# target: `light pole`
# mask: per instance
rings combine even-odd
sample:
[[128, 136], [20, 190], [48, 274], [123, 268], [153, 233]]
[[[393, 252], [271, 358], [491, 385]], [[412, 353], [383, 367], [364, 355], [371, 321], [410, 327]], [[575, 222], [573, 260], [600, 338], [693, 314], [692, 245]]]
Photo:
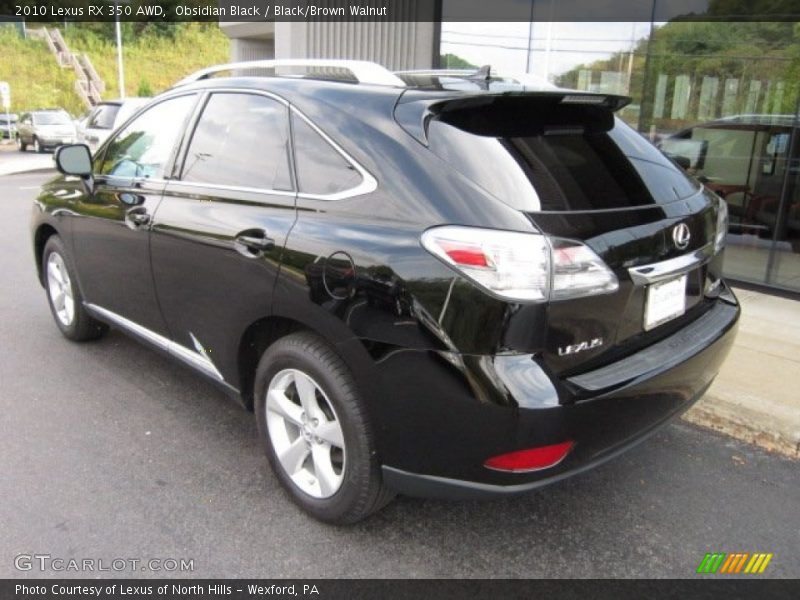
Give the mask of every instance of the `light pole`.
[[115, 16], [115, 29], [117, 53], [117, 67], [118, 77], [119, 97], [124, 100], [125, 96], [124, 67], [123, 60], [123, 54], [122, 37], [120, 17], [121, 9], [120, 4], [128, 4], [131, 0], [114, 0]]
[[117, 14], [115, 25], [116, 36], [117, 54], [118, 85], [120, 98], [124, 99], [125, 97], [124, 72], [121, 27], [119, 17]]

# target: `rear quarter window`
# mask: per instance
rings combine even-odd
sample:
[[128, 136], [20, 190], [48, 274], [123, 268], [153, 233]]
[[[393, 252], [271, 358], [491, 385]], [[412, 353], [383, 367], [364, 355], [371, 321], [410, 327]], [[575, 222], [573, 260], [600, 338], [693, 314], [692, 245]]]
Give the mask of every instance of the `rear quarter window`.
[[292, 117], [292, 124], [294, 139], [295, 162], [300, 193], [314, 195], [330, 195], [340, 193], [357, 187], [362, 181], [362, 177], [354, 165], [333, 147], [301, 117], [294, 113]]

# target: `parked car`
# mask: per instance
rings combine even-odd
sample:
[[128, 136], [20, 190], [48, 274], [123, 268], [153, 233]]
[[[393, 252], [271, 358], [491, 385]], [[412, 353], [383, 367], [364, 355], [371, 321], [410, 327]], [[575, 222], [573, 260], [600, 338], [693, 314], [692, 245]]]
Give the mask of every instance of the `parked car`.
[[17, 124], [18, 120], [18, 115], [11, 113], [0, 113], [0, 139], [5, 139], [12, 140], [16, 139]]
[[726, 206], [613, 114], [628, 98], [521, 85], [517, 80], [491, 76], [487, 68], [449, 85], [452, 74], [395, 74], [369, 62], [292, 61], [314, 67], [305, 77], [274, 75], [285, 62], [263, 61], [245, 65], [248, 76], [210, 77], [230, 65], [203, 70], [152, 101], [90, 156], [85, 145], [61, 147], [55, 158], [62, 175], [45, 184], [35, 204], [32, 227], [37, 269], [58, 329], [71, 341], [94, 340], [113, 325], [182, 361], [255, 412], [260, 435], [276, 476], [297, 504], [324, 522], [350, 523], [368, 516], [398, 493], [449, 498], [518, 494], [582, 471], [618, 455], [691, 406], [711, 384], [734, 339], [740, 306], [722, 277]]
[[127, 120], [138, 109], [145, 105], [150, 100], [146, 98], [128, 98], [126, 99], [104, 101], [96, 105], [78, 127], [78, 141], [84, 143], [94, 152], [116, 128]]
[[35, 152], [43, 152], [49, 149], [53, 149], [64, 144], [73, 144], [76, 140], [76, 131], [74, 123], [67, 112], [61, 109], [46, 109], [21, 114], [17, 129], [17, 143], [20, 151], [26, 151], [29, 145], [33, 148]]
[[793, 159], [790, 146], [797, 123], [794, 115], [745, 114], [727, 117], [699, 124], [681, 131], [663, 140], [659, 148], [727, 201], [732, 219], [731, 230], [737, 233], [752, 234], [771, 240], [788, 241], [800, 252], [800, 186], [790, 186], [789, 202], [780, 203], [787, 171], [795, 178], [798, 171], [797, 159]]

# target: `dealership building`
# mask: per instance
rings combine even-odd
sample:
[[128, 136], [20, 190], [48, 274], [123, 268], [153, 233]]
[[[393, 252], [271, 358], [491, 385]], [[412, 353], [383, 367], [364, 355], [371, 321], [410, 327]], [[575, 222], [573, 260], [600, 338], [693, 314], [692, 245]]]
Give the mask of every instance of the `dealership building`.
[[[488, 64], [506, 71], [531, 72], [565, 87], [631, 96], [633, 100], [619, 115], [728, 201], [731, 216], [725, 267], [729, 278], [778, 291], [800, 292], [800, 142], [797, 117], [800, 88], [789, 53], [784, 51], [794, 23], [734, 23], [745, 35], [723, 37], [728, 23], [673, 22], [577, 23], [526, 22], [502, 23], [436, 23], [441, 4], [419, 0], [398, 0], [394, 9], [404, 22], [220, 22], [220, 27], [231, 38], [231, 61], [277, 58], [327, 58], [372, 60], [395, 70]], [[759, 47], [773, 45], [761, 53], [753, 51], [754, 39]], [[709, 36], [722, 38], [715, 43], [707, 42]]]

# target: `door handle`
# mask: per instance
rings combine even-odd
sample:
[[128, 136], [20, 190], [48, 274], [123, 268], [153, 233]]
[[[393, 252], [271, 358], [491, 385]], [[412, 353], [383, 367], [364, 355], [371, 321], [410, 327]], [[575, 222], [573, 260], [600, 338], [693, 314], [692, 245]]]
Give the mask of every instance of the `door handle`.
[[265, 230], [248, 230], [237, 235], [234, 240], [234, 246], [240, 253], [248, 257], [257, 257], [263, 255], [263, 253], [273, 249], [275, 245], [274, 239], [270, 238]]
[[143, 207], [135, 207], [127, 211], [125, 217], [125, 222], [128, 227], [135, 230], [140, 228], [150, 223], [151, 217]]

